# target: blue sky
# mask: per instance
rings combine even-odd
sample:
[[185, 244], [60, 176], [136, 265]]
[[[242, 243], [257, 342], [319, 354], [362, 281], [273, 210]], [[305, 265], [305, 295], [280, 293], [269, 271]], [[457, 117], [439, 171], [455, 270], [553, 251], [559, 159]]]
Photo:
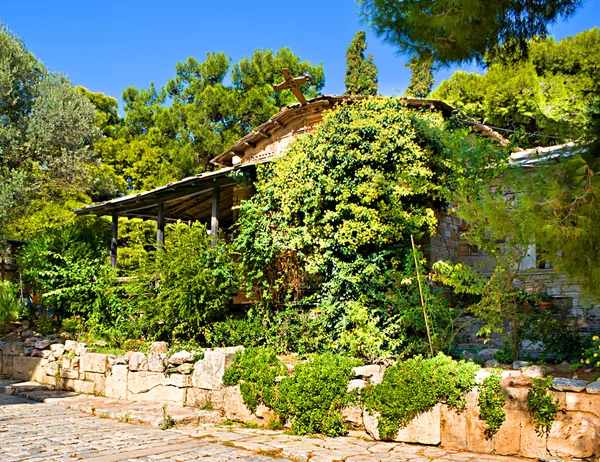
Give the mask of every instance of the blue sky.
[[[333, 94], [344, 93], [345, 51], [356, 31], [367, 26], [361, 23], [355, 0], [306, 0], [299, 2], [285, 2], [257, 0], [232, 0], [217, 2], [203, 0], [167, 2], [130, 0], [79, 1], [67, 0], [32, 0], [27, 2], [4, 1], [0, 8], [0, 18], [15, 33], [24, 39], [28, 48], [52, 70], [66, 73], [75, 84], [116, 97], [121, 102], [120, 95], [127, 86], [147, 87], [151, 80], [162, 86], [174, 73], [175, 64], [191, 55], [201, 60], [209, 51], [225, 51], [235, 61], [249, 55], [257, 48], [277, 49], [286, 45], [302, 58], [315, 63], [323, 62], [327, 81], [324, 92]], [[379, 69], [380, 93], [388, 95], [401, 94], [408, 84], [410, 72], [404, 65], [406, 58], [398, 55], [392, 47], [381, 43], [372, 33], [368, 33], [368, 52], [373, 54]], [[600, 0], [588, 0], [585, 5], [571, 20], [554, 25], [551, 31], [558, 39], [600, 25]], [[451, 75], [452, 70], [442, 70], [437, 75], [438, 82]]]

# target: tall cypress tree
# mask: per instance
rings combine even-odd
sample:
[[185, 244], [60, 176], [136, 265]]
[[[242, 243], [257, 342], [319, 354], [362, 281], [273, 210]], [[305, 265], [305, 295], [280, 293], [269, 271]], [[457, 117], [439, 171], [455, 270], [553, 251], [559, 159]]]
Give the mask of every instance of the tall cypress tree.
[[433, 74], [433, 57], [429, 51], [418, 56], [414, 55], [406, 65], [411, 69], [411, 80], [406, 92], [406, 96], [421, 98], [425, 98], [430, 92], [435, 82]]
[[374, 63], [372, 54], [365, 58], [364, 52], [367, 48], [365, 31], [359, 31], [354, 37], [346, 53], [347, 68], [345, 78], [346, 94], [351, 95], [373, 95], [377, 94], [378, 85], [377, 68]]

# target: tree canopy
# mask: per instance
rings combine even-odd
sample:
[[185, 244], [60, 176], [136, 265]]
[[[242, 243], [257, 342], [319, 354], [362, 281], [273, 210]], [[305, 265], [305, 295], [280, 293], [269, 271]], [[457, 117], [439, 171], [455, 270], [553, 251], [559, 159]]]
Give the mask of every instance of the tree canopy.
[[374, 62], [372, 54], [365, 57], [364, 53], [367, 47], [365, 31], [359, 31], [354, 37], [346, 52], [346, 71], [345, 78], [346, 94], [353, 95], [373, 95], [377, 94], [378, 85], [377, 68]]
[[544, 2], [525, 0], [360, 0], [359, 5], [367, 21], [378, 35], [404, 53], [415, 56], [421, 56], [426, 53], [430, 53], [436, 63], [444, 65], [473, 61], [483, 62], [494, 58], [513, 59], [527, 54], [529, 39], [546, 35], [548, 26], [561, 18], [568, 18], [582, 4], [582, 0], [548, 0]]

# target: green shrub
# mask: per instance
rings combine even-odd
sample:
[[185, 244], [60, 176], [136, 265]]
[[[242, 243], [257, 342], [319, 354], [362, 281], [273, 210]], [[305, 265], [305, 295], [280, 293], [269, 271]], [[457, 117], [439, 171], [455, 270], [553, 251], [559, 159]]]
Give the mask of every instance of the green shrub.
[[596, 370], [600, 370], [600, 337], [596, 335], [591, 338], [590, 346], [584, 350], [580, 361], [581, 365], [591, 366], [595, 368]]
[[17, 320], [22, 310], [22, 305], [19, 298], [19, 287], [8, 281], [4, 282], [0, 281], [0, 324]]
[[486, 422], [487, 426], [485, 433], [487, 438], [492, 438], [497, 432], [506, 419], [506, 414], [503, 407], [506, 399], [500, 384], [501, 376], [498, 372], [494, 371], [490, 376], [485, 378], [482, 384], [479, 388], [479, 396], [480, 418]]
[[506, 341], [503, 345], [501, 349], [494, 354], [493, 358], [500, 362], [502, 364], [512, 364], [514, 355], [512, 347], [510, 342]]
[[225, 317], [232, 292], [236, 289], [238, 274], [226, 244], [221, 239], [218, 245], [213, 248], [205, 225], [196, 222], [190, 226], [182, 223], [167, 226], [165, 250], [148, 255], [146, 263], [142, 265], [137, 288], [139, 297], [135, 300], [141, 311], [148, 313], [150, 326], [155, 337], [165, 339], [197, 339], [201, 337], [204, 326]]
[[544, 379], [532, 379], [533, 386], [528, 392], [527, 399], [528, 409], [532, 420], [535, 426], [537, 432], [541, 435], [549, 433], [556, 416], [561, 409], [558, 399], [554, 399], [553, 395], [548, 393], [553, 381], [553, 376], [549, 376]]
[[292, 424], [292, 430], [299, 435], [320, 433], [330, 436], [338, 436], [346, 433], [346, 429], [341, 419], [340, 410], [349, 402], [350, 396], [347, 392], [348, 383], [353, 377], [352, 368], [361, 364], [358, 360], [331, 354], [311, 357], [306, 363], [296, 364], [293, 375], [282, 380], [278, 386], [278, 398], [276, 402], [276, 411], [283, 420], [289, 419]]
[[240, 390], [245, 403], [254, 412], [258, 405], [262, 403], [269, 407], [274, 408], [276, 395], [275, 388], [275, 377], [283, 375], [286, 371], [286, 367], [282, 366], [274, 351], [268, 348], [248, 348], [243, 351], [236, 352], [231, 365], [225, 372], [223, 376], [223, 381], [226, 386], [240, 385]]
[[461, 409], [466, 405], [465, 394], [475, 387], [475, 376], [478, 366], [474, 364], [462, 361], [458, 362], [440, 353], [432, 359], [424, 359], [419, 356], [402, 362], [395, 366], [390, 367], [386, 370], [382, 383], [370, 388], [365, 389], [363, 393], [366, 407], [372, 413], [379, 412], [379, 433], [384, 440], [393, 438], [401, 427], [406, 425], [415, 417], [440, 402], [446, 402], [449, 406]]

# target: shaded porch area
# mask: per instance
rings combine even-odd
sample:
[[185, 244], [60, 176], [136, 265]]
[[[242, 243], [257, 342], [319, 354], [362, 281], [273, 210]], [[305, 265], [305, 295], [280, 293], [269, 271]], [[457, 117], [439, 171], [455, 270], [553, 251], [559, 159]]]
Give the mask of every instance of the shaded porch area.
[[212, 246], [216, 245], [220, 228], [230, 228], [237, 219], [237, 211], [233, 208], [251, 196], [251, 188], [239, 184], [235, 174], [247, 173], [254, 174], [255, 164], [247, 164], [234, 167], [223, 168], [216, 171], [199, 174], [149, 191], [117, 198], [74, 210], [75, 215], [112, 216], [111, 265], [116, 268], [118, 249], [118, 218], [123, 217], [157, 221], [157, 234], [156, 239], [158, 249], [164, 245], [165, 233], [165, 225], [170, 222], [185, 221], [198, 221], [206, 224], [212, 237]]

